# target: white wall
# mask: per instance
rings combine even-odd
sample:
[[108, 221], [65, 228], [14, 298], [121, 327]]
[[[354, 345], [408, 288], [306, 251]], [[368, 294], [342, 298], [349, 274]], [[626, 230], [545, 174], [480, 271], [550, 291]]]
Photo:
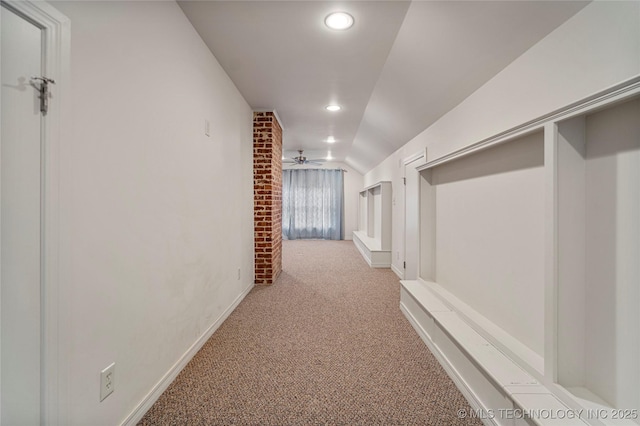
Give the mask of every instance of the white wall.
[[428, 147], [430, 160], [459, 148], [556, 110], [632, 77], [640, 74], [640, 2], [603, 2], [597, 1], [590, 4], [535, 45], [455, 108], [378, 165], [364, 175], [365, 185], [401, 176], [399, 161]]
[[391, 178], [399, 168], [399, 161], [429, 146], [429, 159], [436, 158], [444, 154], [555, 110], [611, 86], [640, 73], [640, 2], [593, 2], [534, 46], [455, 108], [378, 165], [364, 175], [366, 185]]
[[[402, 159], [428, 148], [428, 161], [470, 144], [479, 141], [563, 107], [640, 74], [640, 2], [593, 2], [530, 49], [456, 107], [377, 166], [364, 175], [365, 186], [383, 180], [392, 180], [395, 199], [402, 190]], [[396, 260], [397, 253], [403, 253], [404, 235], [404, 222], [403, 203], [395, 203], [393, 214], [393, 261], [402, 264]]]
[[[363, 176], [357, 171], [351, 167], [341, 162], [325, 162], [320, 166], [310, 165], [306, 165], [302, 168], [346, 169], [344, 176], [344, 211], [345, 219], [344, 236], [345, 240], [352, 240], [353, 232], [358, 229], [359, 192], [363, 187]], [[290, 164], [283, 164], [283, 169], [290, 169], [299, 168], [302, 166], [294, 166]]]
[[436, 209], [435, 280], [455, 295], [513, 336], [518, 336], [524, 344], [543, 357], [544, 351], [544, 207], [544, 143], [542, 131], [517, 140], [443, 165], [432, 169], [432, 182], [437, 193]]
[[[63, 353], [68, 371], [63, 373], [67, 425], [112, 425], [121, 423], [186, 352], [253, 283], [252, 154], [252, 111], [176, 4], [163, 2], [57, 2], [53, 5], [71, 19], [71, 92], [63, 94], [71, 105], [69, 128], [62, 140], [60, 156], [60, 282], [63, 287]], [[99, 372], [115, 360], [115, 392], [100, 404], [99, 400]], [[212, 137], [203, 135], [205, 118], [211, 121]]]
[[594, 2], [587, 6], [516, 60], [495, 77], [435, 123], [364, 175], [365, 187], [382, 180], [392, 180], [394, 197], [393, 224], [393, 263], [400, 267], [403, 259], [397, 260], [397, 253], [403, 254], [404, 202], [400, 197], [404, 190], [401, 179], [403, 175], [402, 160], [428, 147], [428, 158], [433, 159], [471, 143], [478, 141], [562, 107], [634, 76], [640, 74], [640, 2]]
[[640, 330], [630, 324], [638, 324], [640, 317], [638, 313], [640, 284], [640, 228], [638, 221], [640, 214], [640, 99], [588, 116], [586, 120], [586, 163], [585, 184], [586, 188], [585, 211], [585, 290], [585, 336], [585, 386], [616, 407], [640, 408]]

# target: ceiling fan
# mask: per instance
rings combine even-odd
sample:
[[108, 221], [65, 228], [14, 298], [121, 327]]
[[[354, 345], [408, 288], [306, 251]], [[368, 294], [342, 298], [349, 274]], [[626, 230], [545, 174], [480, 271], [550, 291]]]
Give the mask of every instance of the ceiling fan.
[[307, 159], [307, 157], [303, 156], [303, 150], [298, 150], [299, 155], [290, 159], [286, 160], [283, 160], [283, 163], [291, 163], [294, 165], [303, 165], [307, 164], [316, 165], [321, 165], [322, 162], [327, 161], [324, 159]]

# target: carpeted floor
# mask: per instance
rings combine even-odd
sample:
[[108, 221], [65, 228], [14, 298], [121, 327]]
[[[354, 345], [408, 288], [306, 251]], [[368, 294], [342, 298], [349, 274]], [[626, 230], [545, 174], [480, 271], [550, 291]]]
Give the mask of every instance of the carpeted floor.
[[274, 286], [254, 288], [193, 359], [142, 419], [140, 425], [456, 425], [482, 424], [476, 420], [456, 418], [458, 409], [469, 409], [468, 404], [399, 310], [399, 285], [397, 277], [390, 269], [370, 269], [351, 241], [283, 241], [283, 272]]

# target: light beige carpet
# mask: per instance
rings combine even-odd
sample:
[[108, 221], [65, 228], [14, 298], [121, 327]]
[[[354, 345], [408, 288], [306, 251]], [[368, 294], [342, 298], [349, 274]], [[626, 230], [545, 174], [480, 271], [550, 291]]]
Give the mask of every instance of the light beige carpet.
[[254, 288], [146, 414], [139, 425], [455, 425], [482, 424], [474, 420], [456, 418], [458, 409], [469, 409], [468, 404], [399, 310], [399, 281], [390, 269], [370, 269], [351, 241], [303, 241], [283, 241], [283, 272], [274, 286]]

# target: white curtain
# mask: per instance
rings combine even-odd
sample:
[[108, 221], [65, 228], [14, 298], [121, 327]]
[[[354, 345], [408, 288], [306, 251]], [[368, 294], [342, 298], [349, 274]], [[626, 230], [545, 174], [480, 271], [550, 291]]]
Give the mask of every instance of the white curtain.
[[324, 239], [339, 240], [344, 238], [343, 219], [343, 205], [344, 191], [342, 170], [316, 169], [288, 169], [283, 171], [283, 188], [282, 195], [283, 209], [282, 214], [283, 222], [282, 226], [283, 238], [291, 240], [296, 239]]

